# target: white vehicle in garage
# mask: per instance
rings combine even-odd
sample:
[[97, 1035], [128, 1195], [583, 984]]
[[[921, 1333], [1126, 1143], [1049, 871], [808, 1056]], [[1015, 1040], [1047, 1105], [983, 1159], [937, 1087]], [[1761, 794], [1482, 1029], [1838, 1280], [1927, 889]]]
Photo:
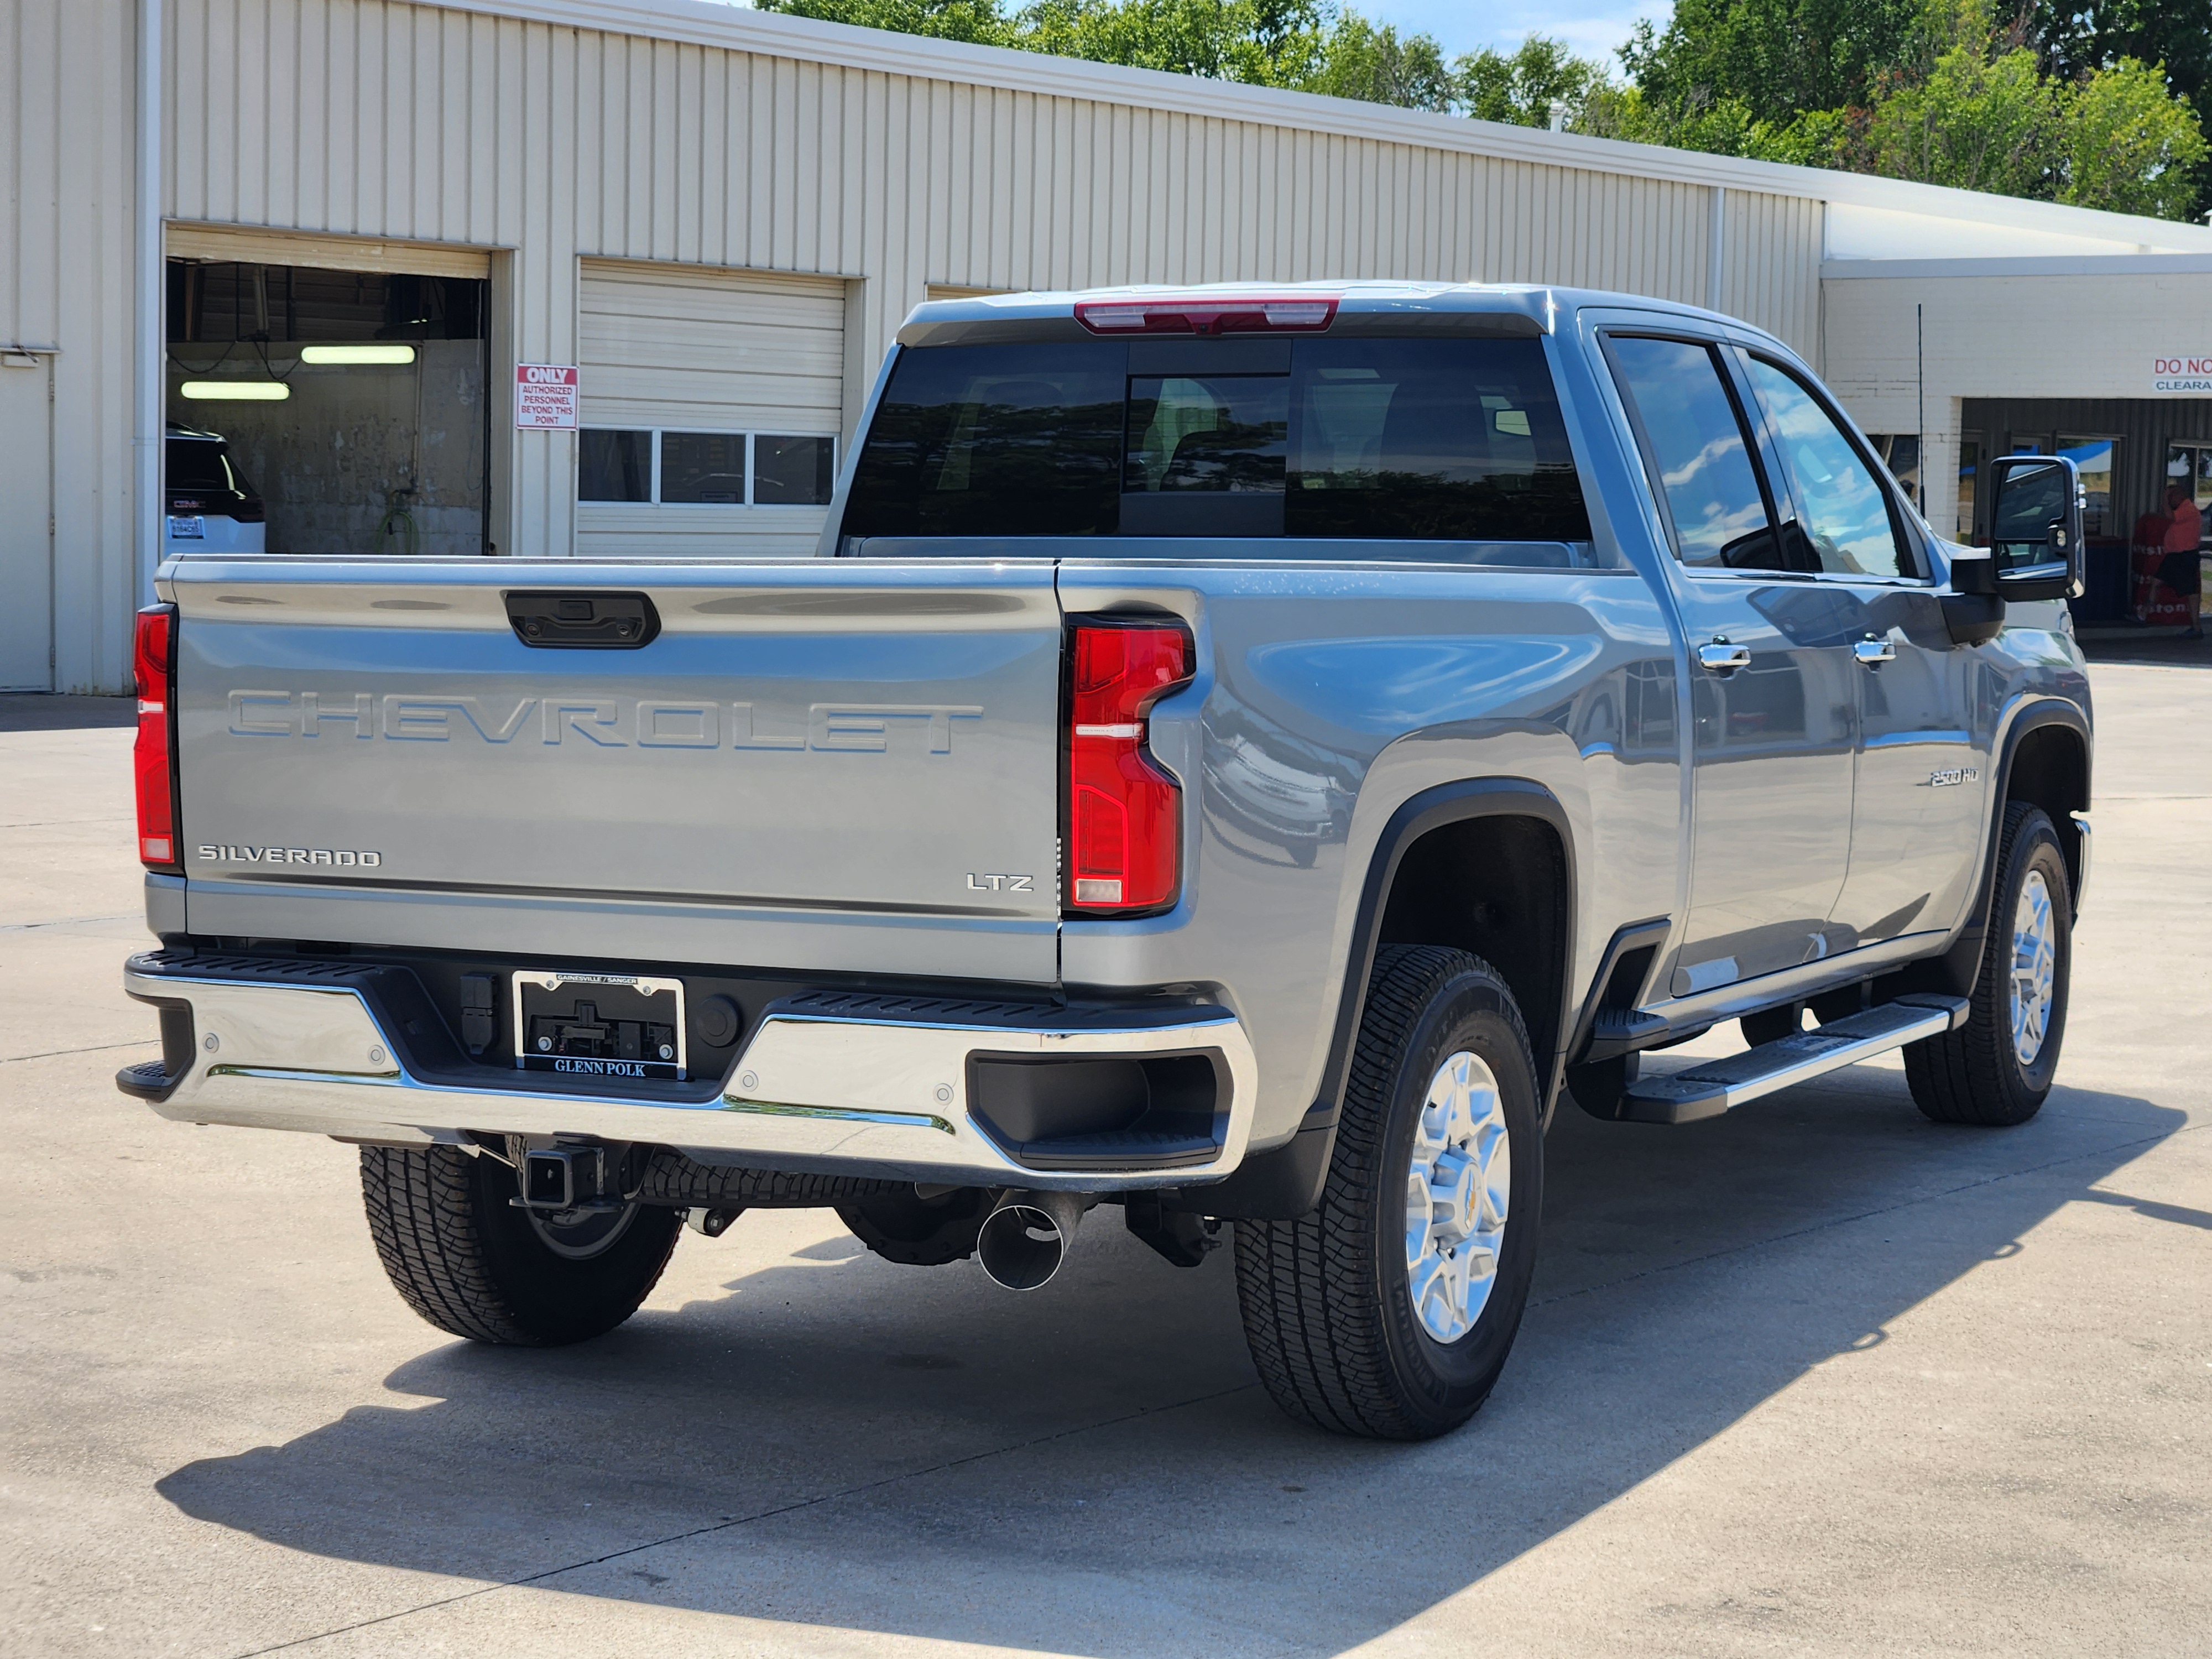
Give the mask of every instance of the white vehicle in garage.
[[165, 558], [182, 553], [258, 554], [265, 552], [265, 503], [231, 457], [228, 443], [221, 434], [170, 422], [166, 428], [163, 547]]

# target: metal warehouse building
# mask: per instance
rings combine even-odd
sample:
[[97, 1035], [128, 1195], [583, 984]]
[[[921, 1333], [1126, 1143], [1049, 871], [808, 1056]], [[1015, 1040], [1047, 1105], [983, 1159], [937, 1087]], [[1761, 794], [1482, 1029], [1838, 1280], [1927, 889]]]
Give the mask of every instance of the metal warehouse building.
[[694, 0], [0, 0], [0, 689], [127, 690], [129, 622], [164, 545], [210, 544], [228, 498], [268, 551], [768, 556], [811, 551], [831, 471], [893, 330], [930, 295], [1139, 282], [1394, 277], [1588, 284], [1711, 305], [1770, 328], [1821, 368], [1901, 473], [1925, 477], [1931, 518], [1970, 532], [1981, 454], [2057, 444], [2082, 459], [2103, 533], [2121, 538], [2172, 473], [2212, 496], [2212, 229], [1661, 149], [827, 25]]

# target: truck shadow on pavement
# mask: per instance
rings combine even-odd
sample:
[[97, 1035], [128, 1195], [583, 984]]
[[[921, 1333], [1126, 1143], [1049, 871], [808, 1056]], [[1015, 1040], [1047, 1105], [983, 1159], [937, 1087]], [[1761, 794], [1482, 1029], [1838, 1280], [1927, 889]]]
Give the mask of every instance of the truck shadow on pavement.
[[[2036, 1122], [2011, 1133], [1938, 1127], [1917, 1116], [1895, 1068], [1860, 1067], [1711, 1123], [1673, 1131], [1595, 1124], [1565, 1104], [1551, 1137], [1544, 1264], [1516, 1352], [1492, 1401], [1465, 1431], [1425, 1446], [1357, 1443], [1306, 1431], [1276, 1414], [1243, 1355], [1226, 1251], [1193, 1273], [1170, 1270], [1096, 1212], [1060, 1282], [1026, 1297], [991, 1290], [970, 1264], [924, 1273], [817, 1244], [677, 1310], [662, 1301], [599, 1343], [547, 1353], [441, 1345], [398, 1369], [386, 1386], [420, 1402], [361, 1407], [288, 1443], [185, 1465], [158, 1486], [185, 1514], [303, 1552], [472, 1581], [398, 1588], [394, 1610], [501, 1583], [819, 1626], [1131, 1659], [1174, 1654], [1334, 1653], [1387, 1632], [1571, 1525], [1709, 1440], [1820, 1364], [1880, 1344], [1901, 1315], [1979, 1268], [2034, 1253], [2033, 1229], [2069, 1203], [2131, 1203], [2092, 1188], [2182, 1126], [2185, 1114], [2132, 1097], [2060, 1089]], [[2139, 1204], [2128, 1224], [2205, 1224]], [[299, 1636], [331, 1628], [303, 1608]]]

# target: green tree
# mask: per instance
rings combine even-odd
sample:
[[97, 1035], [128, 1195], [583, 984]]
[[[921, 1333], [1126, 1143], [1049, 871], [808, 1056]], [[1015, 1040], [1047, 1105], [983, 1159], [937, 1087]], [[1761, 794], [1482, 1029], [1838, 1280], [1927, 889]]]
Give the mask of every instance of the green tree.
[[2201, 109], [2208, 89], [2212, 89], [2212, 9], [2204, 0], [2037, 0], [2029, 20], [2051, 73], [2067, 82], [2081, 82], [2098, 70], [2116, 68], [2124, 59], [2161, 67], [2167, 88]]
[[1454, 66], [1454, 99], [1462, 112], [1474, 118], [1536, 127], [1571, 125], [1581, 116], [1593, 94], [1607, 82], [1600, 64], [1577, 57], [1560, 41], [1533, 33], [1510, 55], [1487, 47], [1459, 57]]
[[1919, 15], [1918, 0], [1679, 0], [1664, 30], [1642, 21], [1619, 55], [1624, 68], [1649, 105], [1686, 116], [1732, 98], [1742, 101], [1749, 118], [1779, 129], [1804, 112], [1863, 103], [1875, 76], [1905, 52]]
[[1300, 90], [1441, 112], [1454, 107], [1456, 87], [1436, 40], [1423, 33], [1401, 37], [1391, 25], [1374, 23], [1354, 11], [1336, 13], [1320, 38], [1318, 53], [1310, 69], [1295, 83]]
[[2059, 88], [2042, 76], [2034, 52], [2021, 47], [1990, 58], [1960, 45], [1942, 53], [1924, 78], [1897, 87], [1876, 103], [1864, 136], [1867, 169], [1887, 176], [1979, 191], [2024, 196], [2047, 195], [2051, 152], [2061, 128], [2064, 103]]
[[1013, 46], [1015, 29], [994, 0], [755, 0], [758, 9], [857, 26], [980, 44]]
[[1040, 0], [1015, 16], [1012, 44], [1030, 50], [1223, 80], [1273, 86], [1296, 85], [1310, 74], [1318, 54], [1320, 17], [1314, 6], [1294, 0]]
[[2194, 109], [2169, 93], [2160, 70], [2124, 58], [2112, 68], [2097, 70], [2066, 93], [2058, 156], [2062, 178], [2057, 199], [2074, 204], [2171, 218], [2192, 217], [2209, 149]]
[[[2201, 112], [2212, 95], [2212, 10], [2203, 0], [2036, 0], [2033, 21], [2051, 72], [2069, 82], [2084, 82], [2098, 71], [2117, 69], [2124, 60], [2160, 67], [2167, 89]], [[2192, 167], [2194, 198], [2170, 216], [2196, 218], [2212, 210], [2212, 157]], [[2161, 174], [2160, 199], [2173, 187]]]

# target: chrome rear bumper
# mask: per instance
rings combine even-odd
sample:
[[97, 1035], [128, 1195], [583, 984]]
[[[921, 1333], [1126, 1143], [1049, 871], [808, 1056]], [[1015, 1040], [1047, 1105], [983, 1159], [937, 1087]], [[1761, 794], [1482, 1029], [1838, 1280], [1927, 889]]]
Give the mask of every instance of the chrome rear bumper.
[[[977, 1005], [852, 997], [857, 1011], [823, 1013], [773, 1006], [762, 1018], [717, 1091], [684, 1100], [476, 1085], [415, 1074], [361, 991], [337, 975], [288, 974], [283, 981], [194, 971], [190, 963], [138, 957], [125, 966], [125, 988], [135, 999], [190, 1009], [190, 1054], [125, 1073], [119, 1083], [172, 1121], [301, 1131], [358, 1142], [407, 1145], [461, 1142], [469, 1133], [575, 1137], [672, 1146], [703, 1162], [933, 1182], [1099, 1191], [1185, 1186], [1220, 1180], [1241, 1164], [1249, 1134], [1257, 1079], [1251, 1045], [1237, 1018], [1224, 1008], [1177, 1008], [1166, 1019], [1085, 1010], [1081, 1018], [1046, 1024], [957, 1017]], [[969, 1115], [967, 1100], [970, 1054], [1121, 1058], [1192, 1052], [1212, 1054], [1226, 1081], [1218, 1152], [1210, 1161], [1174, 1166], [1043, 1170], [1020, 1164]], [[870, 1011], [871, 1000], [900, 1010], [900, 1018]]]

